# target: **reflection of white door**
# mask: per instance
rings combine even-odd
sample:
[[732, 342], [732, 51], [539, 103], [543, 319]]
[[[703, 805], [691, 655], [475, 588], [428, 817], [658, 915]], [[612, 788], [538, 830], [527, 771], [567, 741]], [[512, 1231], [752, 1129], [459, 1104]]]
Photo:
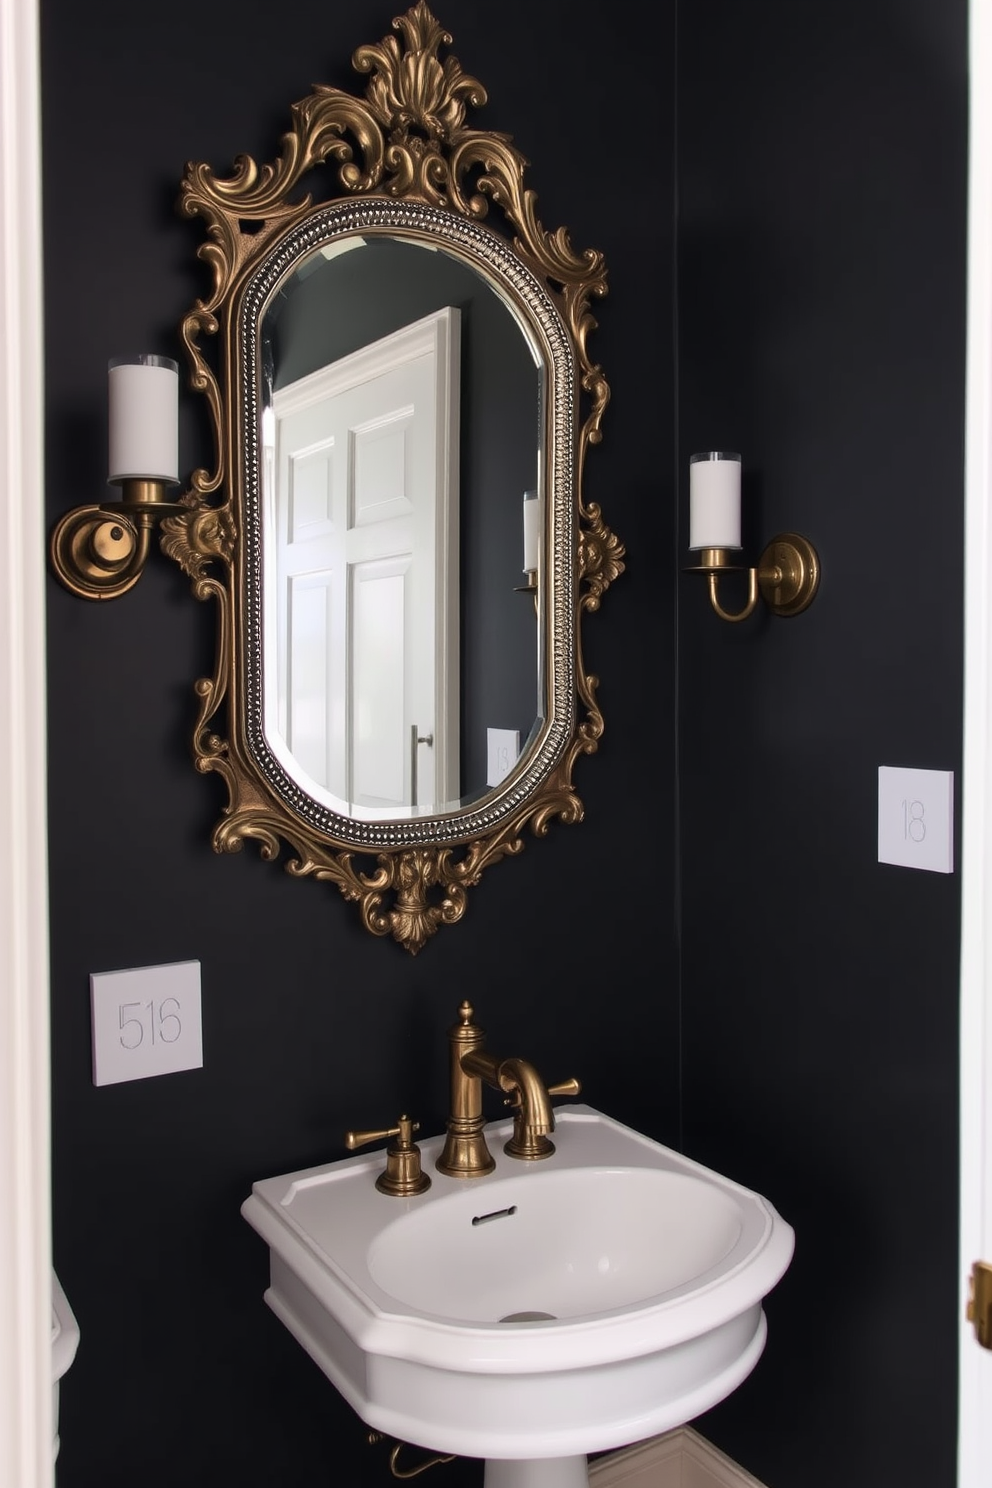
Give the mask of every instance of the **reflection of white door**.
[[266, 688], [266, 730], [271, 743], [277, 735], [309, 790], [336, 809], [366, 808], [380, 813], [455, 801], [459, 795], [458, 596], [457, 492], [459, 311], [449, 307], [274, 393], [274, 475], [265, 524], [275, 539], [275, 588], [266, 587], [266, 630], [275, 643], [266, 647], [266, 670], [274, 659], [278, 693]]

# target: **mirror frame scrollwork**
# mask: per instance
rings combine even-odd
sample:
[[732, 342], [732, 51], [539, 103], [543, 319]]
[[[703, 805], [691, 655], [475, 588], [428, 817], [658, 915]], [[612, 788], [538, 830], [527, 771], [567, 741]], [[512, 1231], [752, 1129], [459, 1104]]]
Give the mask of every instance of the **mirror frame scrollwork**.
[[[581, 624], [623, 569], [624, 549], [582, 490], [586, 451], [599, 441], [609, 385], [588, 352], [593, 300], [607, 293], [603, 256], [595, 250], [574, 253], [566, 229], [547, 232], [536, 217], [536, 194], [525, 185], [526, 161], [506, 135], [469, 128], [465, 109], [486, 103], [486, 90], [451, 57], [438, 55], [452, 40], [422, 1], [392, 23], [399, 34], [356, 50], [352, 66], [370, 77], [363, 98], [323, 85], [292, 107], [292, 126], [273, 165], [238, 156], [232, 176], [220, 177], [205, 164], [188, 164], [178, 202], [183, 216], [204, 218], [208, 235], [197, 254], [212, 270], [212, 291], [186, 315], [181, 330], [194, 389], [206, 397], [216, 442], [216, 468], [195, 470], [189, 489], [161, 522], [163, 550], [189, 575], [196, 597], [217, 603], [218, 637], [214, 675], [195, 684], [200, 706], [193, 739], [196, 768], [222, 776], [230, 798], [212, 841], [217, 852], [234, 852], [253, 839], [269, 860], [289, 846], [288, 872], [330, 882], [358, 906], [365, 928], [417, 954], [440, 926], [462, 919], [469, 892], [489, 865], [522, 850], [524, 827], [542, 837], [553, 819], [577, 823], [584, 812], [571, 780], [577, 756], [594, 753], [603, 730], [594, 677], [582, 665]], [[502, 785], [474, 805], [428, 817], [382, 823], [336, 818], [307, 798], [266, 756], [258, 696], [259, 618], [251, 604], [253, 566], [258, 565], [257, 450], [245, 435], [259, 415], [254, 367], [259, 309], [284, 257], [306, 244], [369, 229], [433, 236], [498, 282], [546, 349], [553, 394], [544, 456], [552, 519], [545, 546], [548, 715], [541, 738]], [[325, 164], [335, 168], [339, 193], [319, 202], [296, 190], [307, 173]], [[216, 348], [217, 373], [205, 353], [204, 337]], [[506, 229], [488, 222], [490, 204]]]

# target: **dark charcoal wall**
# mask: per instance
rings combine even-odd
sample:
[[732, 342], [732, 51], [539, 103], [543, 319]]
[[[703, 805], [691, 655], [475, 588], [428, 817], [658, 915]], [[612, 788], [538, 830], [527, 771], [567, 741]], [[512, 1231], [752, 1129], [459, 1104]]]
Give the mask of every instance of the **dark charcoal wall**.
[[795, 527], [820, 548], [823, 590], [805, 616], [725, 626], [708, 611], [700, 580], [680, 579], [680, 637], [684, 1132], [686, 1151], [768, 1194], [798, 1231], [795, 1263], [769, 1302], [768, 1350], [750, 1380], [698, 1427], [774, 1488], [926, 1488], [955, 1481], [958, 879], [876, 863], [876, 767], [900, 763], [959, 771], [961, 732], [963, 411], [966, 165], [966, 6], [963, 0], [839, 0], [798, 6], [787, 0], [692, 0], [679, 9], [679, 475], [685, 513], [690, 452], [705, 447], [741, 450], [745, 462], [746, 542], [754, 555], [775, 532]]
[[[960, 769], [965, 107], [965, 0], [688, 1], [679, 8], [679, 433], [673, 431], [674, 3], [655, 14], [649, 34], [635, 6], [449, 2], [440, 17], [491, 98], [478, 123], [511, 132], [530, 160], [543, 221], [606, 253], [612, 287], [592, 343], [614, 392], [587, 486], [629, 549], [628, 569], [586, 631], [607, 725], [599, 755], [576, 772], [588, 815], [487, 873], [462, 924], [442, 932], [417, 960], [368, 936], [335, 891], [295, 881], [251, 852], [221, 860], [207, 846], [223, 796], [191, 770], [192, 680], [210, 669], [214, 619], [170, 563], [155, 561], [130, 597], [101, 607], [49, 587], [55, 1263], [83, 1329], [79, 1355], [62, 1388], [60, 1488], [389, 1482], [356, 1419], [264, 1305], [265, 1250], [237, 1212], [253, 1178], [342, 1155], [341, 1132], [412, 1109], [430, 1131], [444, 1119], [444, 1030], [467, 993], [497, 1047], [531, 1056], [550, 1077], [579, 1073], [589, 1099], [767, 1194], [798, 1230], [796, 1261], [768, 1304], [769, 1345], [753, 1376], [698, 1427], [773, 1488], [931, 1488], [954, 1481], [958, 880], [876, 864], [875, 789], [881, 762]], [[285, 0], [274, 46], [271, 8], [253, 0], [178, 1], [165, 12], [42, 0], [50, 517], [102, 489], [107, 356], [134, 347], [178, 354], [176, 325], [205, 283], [193, 253], [201, 232], [173, 212], [185, 160], [272, 159], [292, 102], [319, 80], [352, 87], [351, 51], [387, 33], [394, 10]], [[744, 452], [749, 550], [783, 527], [809, 533], [824, 559], [823, 590], [806, 616], [727, 627], [709, 613], [699, 581], [679, 576], [679, 763], [675, 757], [675, 509], [685, 518], [688, 454], [717, 445]], [[90, 1081], [88, 972], [193, 957], [204, 966], [204, 1070], [96, 1091]], [[203, 412], [186, 402], [183, 466], [207, 458]], [[477, 1464], [444, 1469], [452, 1487], [479, 1483]], [[681, 817], [681, 884], [674, 883], [676, 807]]]
[[[588, 457], [587, 490], [630, 551], [630, 566], [586, 627], [586, 665], [598, 676], [606, 729], [599, 753], [576, 767], [586, 821], [550, 833], [486, 874], [462, 923], [441, 932], [418, 958], [368, 935], [335, 889], [294, 880], [253, 851], [221, 859], [208, 846], [224, 794], [190, 766], [194, 679], [211, 670], [214, 616], [159, 554], [131, 595], [104, 606], [83, 602], [50, 582], [49, 612], [55, 1264], [83, 1333], [61, 1396], [60, 1488], [200, 1488], [389, 1483], [385, 1456], [366, 1447], [363, 1427], [264, 1304], [266, 1250], [238, 1213], [253, 1179], [344, 1155], [344, 1129], [388, 1123], [407, 1108], [435, 1131], [445, 1116], [446, 1029], [467, 994], [495, 1048], [529, 1057], [551, 1078], [579, 1074], [588, 1099], [666, 1141], [677, 1142], [678, 1033], [674, 869], [674, 544], [672, 351], [674, 3], [654, 12], [650, 85], [632, 89], [630, 38], [641, 24], [638, 6], [449, 0], [437, 9], [464, 67], [483, 81], [491, 101], [473, 122], [510, 133], [530, 161], [542, 221], [605, 253], [612, 285], [589, 345], [613, 389], [602, 442]], [[293, 102], [319, 82], [364, 87], [349, 65], [355, 47], [386, 35], [398, 6], [329, 7], [314, 0], [175, 0], [163, 11], [107, 0], [42, 0], [49, 514], [52, 521], [71, 505], [100, 498], [106, 473], [106, 366], [109, 355], [138, 348], [181, 356], [176, 327], [208, 281], [194, 255], [203, 227], [179, 220], [174, 203], [187, 159], [226, 169], [240, 152], [273, 160]], [[90, 1075], [89, 972], [187, 959], [202, 961], [204, 1069], [96, 1090]], [[182, 460], [185, 470], [210, 458], [205, 411], [185, 399]], [[481, 1480], [476, 1463], [444, 1469], [451, 1487]], [[645, 164], [649, 161], [651, 217], [645, 227]]]

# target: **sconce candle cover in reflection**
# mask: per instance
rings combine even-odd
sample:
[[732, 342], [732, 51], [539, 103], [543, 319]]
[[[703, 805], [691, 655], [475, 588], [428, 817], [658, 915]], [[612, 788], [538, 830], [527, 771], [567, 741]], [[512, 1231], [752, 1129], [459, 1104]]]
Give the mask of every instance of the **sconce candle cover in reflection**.
[[111, 358], [109, 365], [109, 482], [114, 483], [137, 479], [178, 483], [178, 364], [171, 359], [151, 354]]
[[539, 506], [536, 490], [524, 493], [523, 513], [524, 558], [523, 567], [525, 572], [535, 572], [538, 567], [539, 537]]
[[690, 549], [741, 548], [741, 454], [725, 452], [703, 452], [690, 456]]

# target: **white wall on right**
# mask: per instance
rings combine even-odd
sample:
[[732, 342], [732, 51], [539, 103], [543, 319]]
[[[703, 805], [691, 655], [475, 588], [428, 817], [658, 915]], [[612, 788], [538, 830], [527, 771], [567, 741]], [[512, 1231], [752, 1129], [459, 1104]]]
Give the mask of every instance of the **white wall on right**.
[[974, 1260], [992, 1260], [992, 1120], [989, 1113], [992, 1085], [992, 930], [989, 912], [992, 893], [992, 737], [989, 668], [992, 663], [992, 11], [985, 0], [972, 0], [969, 13], [970, 124], [966, 431], [965, 592], [965, 672], [962, 864], [961, 1032], [961, 1210], [958, 1488], [983, 1488], [992, 1481], [992, 1351], [981, 1349], [965, 1316], [969, 1272]]

